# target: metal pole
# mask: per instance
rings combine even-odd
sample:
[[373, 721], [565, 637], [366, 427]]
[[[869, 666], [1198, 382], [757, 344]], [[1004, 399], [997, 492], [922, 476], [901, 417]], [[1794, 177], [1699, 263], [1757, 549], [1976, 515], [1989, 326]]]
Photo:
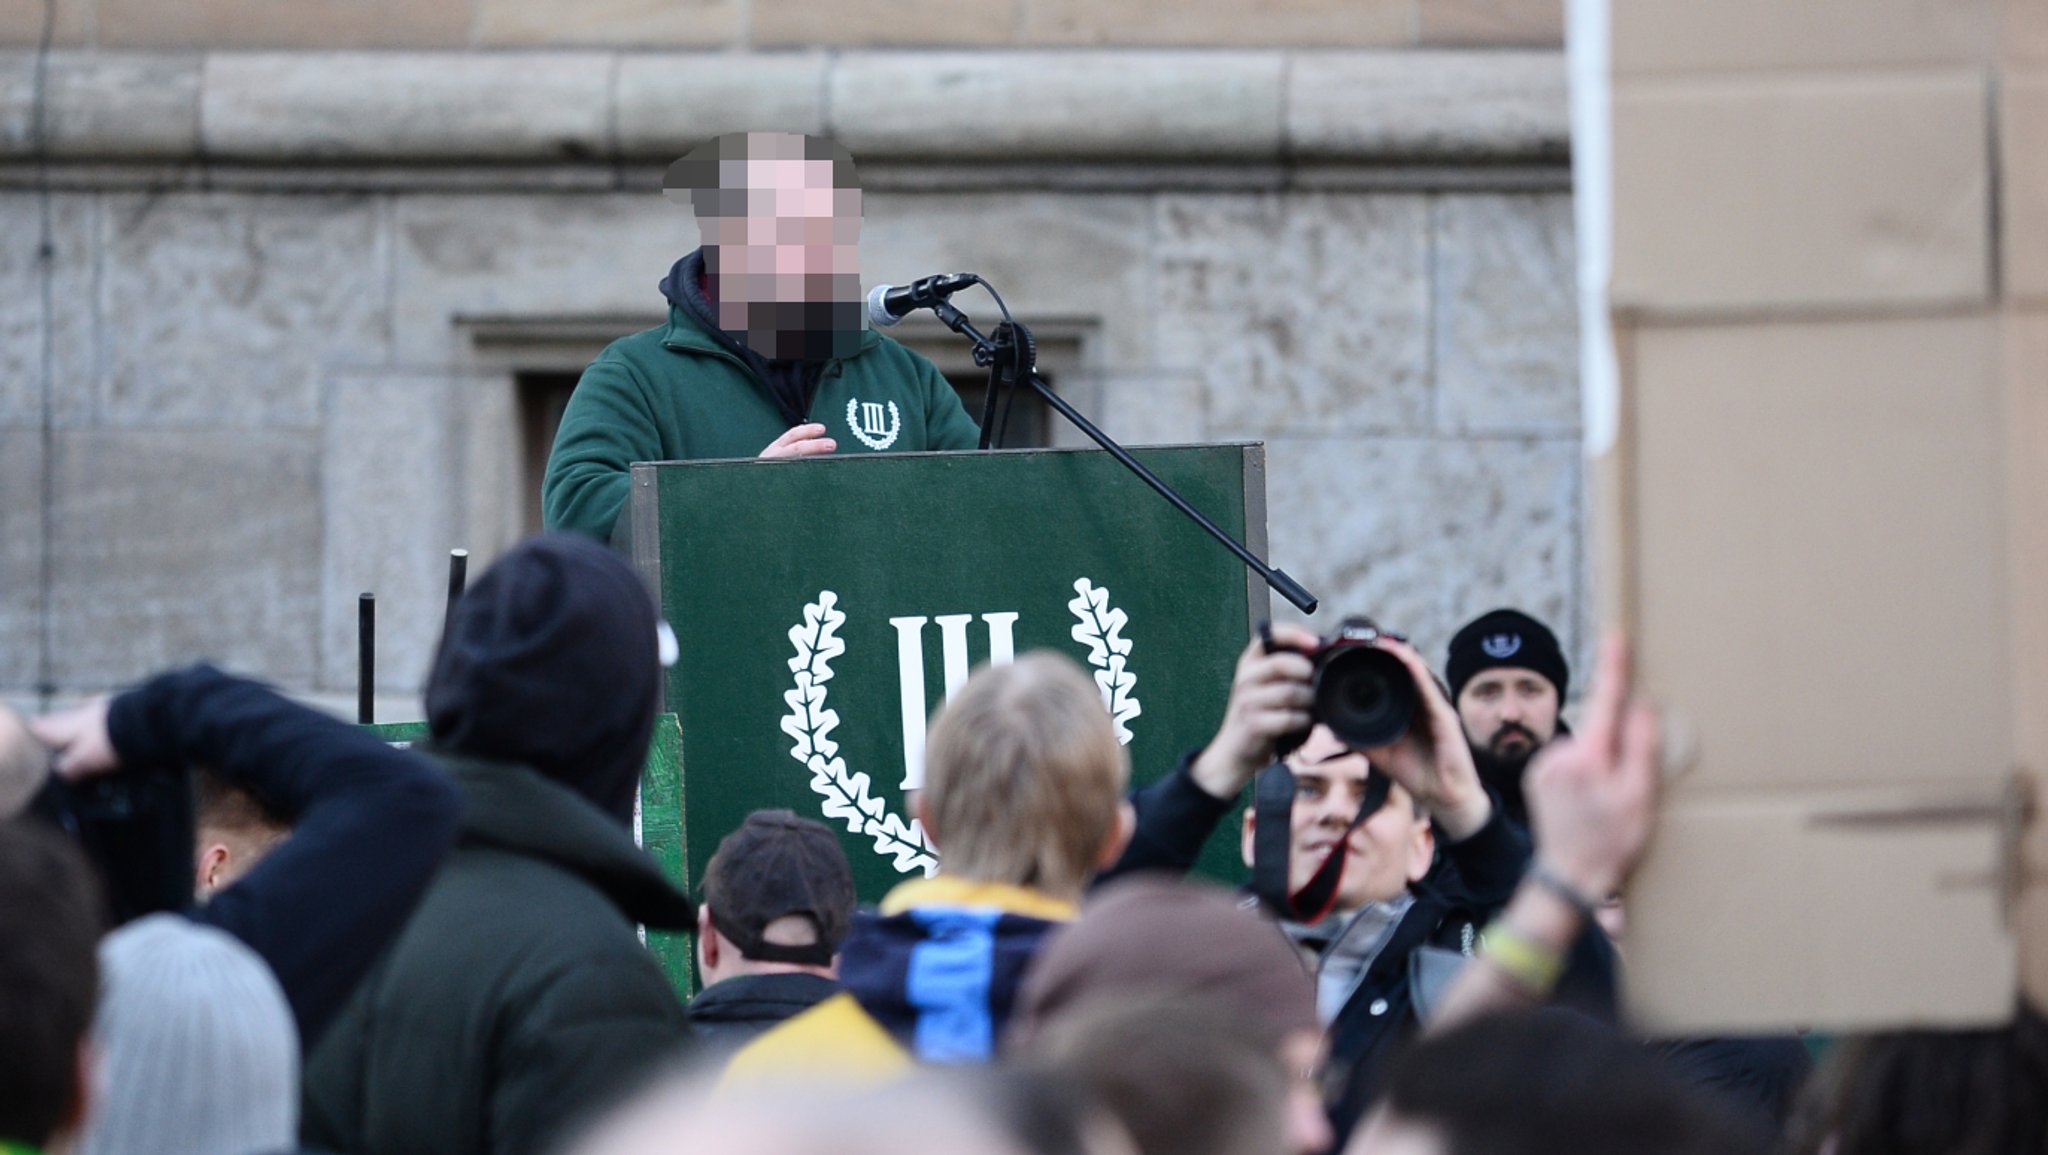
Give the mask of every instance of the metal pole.
[[358, 630], [359, 636], [358, 659], [358, 722], [362, 724], [374, 723], [375, 611], [375, 594], [366, 592], [359, 596]]
[[469, 554], [466, 549], [456, 548], [450, 552], [446, 608], [444, 614], [443, 637], [445, 637], [453, 616], [456, 604], [466, 589], [466, 567]]

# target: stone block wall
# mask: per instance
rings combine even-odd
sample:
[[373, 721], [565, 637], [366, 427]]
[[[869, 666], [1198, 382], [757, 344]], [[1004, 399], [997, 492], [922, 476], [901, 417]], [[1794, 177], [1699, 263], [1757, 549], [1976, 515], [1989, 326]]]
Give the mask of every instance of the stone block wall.
[[[749, 106], [729, 89], [702, 88], [698, 115], [658, 126], [637, 149], [620, 143], [629, 63], [656, 77], [691, 77], [696, 59], [598, 57], [611, 82], [595, 116], [542, 77], [561, 117], [615, 125], [592, 161], [562, 161], [546, 128], [505, 128], [498, 162], [432, 157], [412, 138], [357, 121], [340, 153], [329, 136], [272, 156], [288, 122], [229, 138], [237, 113], [115, 139], [81, 128], [71, 144], [86, 156], [51, 165], [52, 267], [35, 259], [45, 202], [38, 167], [17, 151], [0, 172], [0, 699], [113, 687], [164, 664], [209, 656], [300, 690], [343, 696], [353, 684], [355, 594], [379, 592], [382, 685], [400, 696], [417, 688], [439, 625], [446, 550], [471, 548], [473, 572], [518, 535], [522, 509], [515, 373], [576, 368], [605, 340], [663, 316], [655, 281], [696, 241], [694, 222], [656, 192], [662, 149]], [[1444, 81], [1370, 54], [1314, 61], [1250, 54], [1207, 76], [1173, 65], [1190, 100], [1270, 75], [1273, 114], [1144, 147], [1143, 109], [1122, 121], [1095, 116], [1065, 155], [1061, 117], [1086, 116], [1082, 94], [1116, 80], [1074, 63], [1008, 164], [948, 151], [970, 135], [960, 122], [891, 127], [882, 110], [785, 109], [895, 141], [869, 164], [862, 268], [869, 284], [959, 268], [982, 272], [1065, 349], [1060, 388], [1129, 443], [1248, 438], [1268, 442], [1272, 558], [1325, 597], [1316, 625], [1357, 610], [1412, 633], [1434, 658], [1462, 619], [1508, 602], [1550, 619], [1579, 654], [1587, 651], [1571, 221], [1554, 54], [1445, 55], [1450, 75], [1494, 76], [1464, 104], [1428, 98]], [[235, 101], [202, 79], [245, 76], [249, 58], [196, 59], [195, 110]], [[950, 335], [905, 325], [906, 338], [953, 370], [969, 367]], [[348, 58], [340, 72], [395, 68], [393, 58]], [[1362, 93], [1383, 93], [1348, 119], [1329, 111]], [[832, 65], [882, 75], [888, 54]], [[987, 76], [1023, 66], [1001, 56], [975, 64]], [[551, 65], [572, 78], [589, 65], [572, 53]], [[69, 124], [103, 124], [83, 97]], [[300, 74], [300, 91], [353, 82]], [[42, 410], [46, 339], [51, 407]], [[1300, 87], [1320, 68], [1328, 88]]]

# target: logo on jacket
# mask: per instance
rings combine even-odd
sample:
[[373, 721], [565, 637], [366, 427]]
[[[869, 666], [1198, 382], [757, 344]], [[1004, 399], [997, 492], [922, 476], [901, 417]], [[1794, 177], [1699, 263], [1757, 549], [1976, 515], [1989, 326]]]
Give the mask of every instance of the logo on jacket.
[[[846, 643], [838, 634], [847, 619], [836, 592], [826, 590], [804, 608], [802, 620], [787, 632], [795, 653], [789, 663], [796, 686], [782, 695], [788, 708], [780, 727], [794, 741], [790, 755], [810, 773], [811, 788], [820, 796], [825, 817], [843, 822], [849, 833], [872, 840], [876, 854], [890, 858], [898, 872], [935, 873], [938, 854], [918, 821], [902, 817], [873, 791], [871, 775], [849, 768], [832, 733], [842, 720], [827, 704], [827, 684], [833, 675], [831, 661], [845, 653]], [[937, 624], [946, 700], [951, 700], [969, 677], [968, 640], [977, 620], [985, 631], [991, 665], [1009, 664], [1014, 658], [1014, 628], [1021, 615], [1015, 611], [902, 616], [888, 619], [896, 634], [903, 751], [902, 790], [922, 788], [927, 711], [926, 660], [927, 624]], [[1121, 743], [1128, 744], [1133, 736], [1128, 723], [1142, 713], [1129, 663], [1133, 644], [1122, 634], [1129, 617], [1109, 602], [1109, 592], [1083, 577], [1072, 583], [1076, 596], [1066, 604], [1075, 619], [1068, 635], [1087, 650], [1085, 656]]]
[[885, 403], [863, 402], [856, 398], [849, 400], [846, 412], [847, 425], [855, 438], [870, 449], [878, 451], [885, 450], [895, 443], [901, 431], [901, 418], [896, 403], [892, 401]]
[[1512, 634], [1497, 634], [1483, 638], [1480, 643], [1483, 653], [1495, 660], [1507, 659], [1517, 653], [1522, 645], [1521, 636]]

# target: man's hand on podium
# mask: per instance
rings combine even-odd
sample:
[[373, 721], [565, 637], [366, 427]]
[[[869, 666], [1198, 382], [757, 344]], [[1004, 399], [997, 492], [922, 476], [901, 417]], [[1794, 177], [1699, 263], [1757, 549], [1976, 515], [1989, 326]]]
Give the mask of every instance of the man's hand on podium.
[[826, 435], [826, 426], [820, 423], [809, 423], [793, 427], [784, 433], [760, 452], [759, 457], [763, 459], [806, 457], [836, 452], [837, 441]]
[[1275, 741], [1281, 736], [1306, 730], [1310, 725], [1312, 661], [1303, 651], [1313, 650], [1320, 642], [1316, 635], [1299, 627], [1277, 624], [1271, 627], [1274, 649], [1269, 653], [1262, 639], [1252, 639], [1237, 664], [1224, 719], [1219, 731], [1190, 767], [1190, 775], [1199, 787], [1216, 798], [1235, 798], [1257, 773], [1273, 761]]

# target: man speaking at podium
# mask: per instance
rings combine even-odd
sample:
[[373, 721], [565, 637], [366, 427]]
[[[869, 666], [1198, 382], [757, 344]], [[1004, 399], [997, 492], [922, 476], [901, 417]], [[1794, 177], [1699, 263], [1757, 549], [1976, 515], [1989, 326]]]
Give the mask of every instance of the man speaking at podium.
[[659, 287], [670, 303], [668, 323], [611, 343], [585, 371], [567, 406], [541, 483], [544, 525], [612, 539], [629, 490], [632, 462], [741, 457], [786, 458], [835, 453], [975, 448], [979, 431], [933, 364], [866, 326], [857, 269], [861, 197], [850, 153], [829, 138], [779, 133], [745, 133], [717, 137], [670, 166], [663, 193], [676, 201], [687, 195], [701, 225], [702, 247], [677, 261]]

